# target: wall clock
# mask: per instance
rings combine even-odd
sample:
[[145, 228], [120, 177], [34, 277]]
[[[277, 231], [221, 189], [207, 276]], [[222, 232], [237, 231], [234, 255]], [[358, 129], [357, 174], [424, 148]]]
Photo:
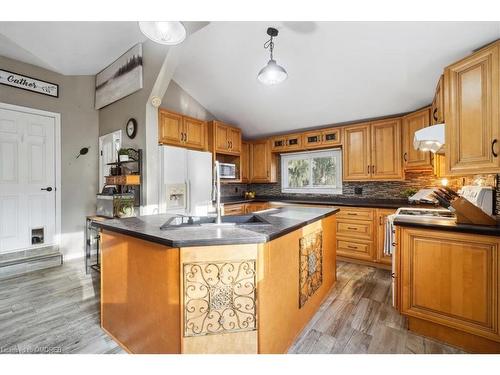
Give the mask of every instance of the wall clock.
[[135, 138], [137, 131], [137, 122], [134, 118], [130, 118], [127, 123], [126, 126], [126, 132], [127, 136], [131, 139]]

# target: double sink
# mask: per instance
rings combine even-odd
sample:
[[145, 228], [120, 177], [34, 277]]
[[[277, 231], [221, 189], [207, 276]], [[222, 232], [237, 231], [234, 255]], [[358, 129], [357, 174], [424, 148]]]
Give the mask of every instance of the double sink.
[[217, 227], [222, 226], [253, 225], [270, 225], [270, 223], [259, 215], [253, 214], [248, 215], [222, 216], [220, 224], [216, 223], [216, 216], [175, 216], [166, 221], [159, 229], [166, 230], [178, 228], [193, 227], [208, 226]]

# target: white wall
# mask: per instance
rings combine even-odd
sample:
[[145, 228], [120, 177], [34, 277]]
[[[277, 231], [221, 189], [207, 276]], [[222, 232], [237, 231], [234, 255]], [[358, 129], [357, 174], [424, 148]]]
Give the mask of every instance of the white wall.
[[[0, 86], [0, 102], [44, 110], [61, 114], [61, 196], [62, 200], [61, 213], [62, 232], [61, 241], [61, 250], [66, 259], [84, 256], [84, 232], [85, 216], [95, 214], [95, 198], [98, 188], [98, 113], [94, 108], [94, 96], [95, 78], [91, 76], [64, 76], [48, 70], [0, 56], [0, 66], [4, 69], [43, 80], [59, 84], [60, 98], [54, 98], [7, 86]], [[91, 146], [88, 154], [76, 159], [77, 154], [81, 148]]]

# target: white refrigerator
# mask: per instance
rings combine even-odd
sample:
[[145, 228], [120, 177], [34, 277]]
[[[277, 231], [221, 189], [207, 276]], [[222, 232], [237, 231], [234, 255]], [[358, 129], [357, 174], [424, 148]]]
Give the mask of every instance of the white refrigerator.
[[208, 152], [194, 151], [172, 146], [160, 146], [161, 171], [160, 186], [160, 213], [165, 213], [189, 215], [194, 216], [204, 216], [213, 211], [212, 198], [212, 154]]

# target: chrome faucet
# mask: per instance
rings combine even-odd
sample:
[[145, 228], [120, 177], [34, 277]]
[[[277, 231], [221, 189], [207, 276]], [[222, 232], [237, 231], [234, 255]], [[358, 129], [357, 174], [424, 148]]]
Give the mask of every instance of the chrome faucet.
[[220, 200], [221, 196], [220, 185], [220, 168], [219, 161], [216, 160], [214, 164], [214, 183], [212, 193], [212, 200], [216, 200], [216, 213], [217, 215], [216, 220], [216, 224], [220, 225], [222, 223], [221, 216], [221, 204]]

